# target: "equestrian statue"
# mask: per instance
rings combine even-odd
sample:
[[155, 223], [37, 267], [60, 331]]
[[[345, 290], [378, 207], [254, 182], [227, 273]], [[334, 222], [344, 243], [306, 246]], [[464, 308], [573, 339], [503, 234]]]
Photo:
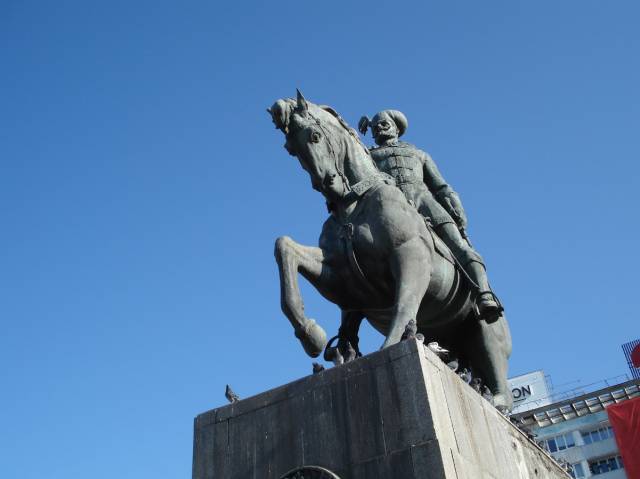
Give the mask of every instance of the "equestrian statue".
[[[298, 91], [297, 98], [278, 99], [268, 110], [276, 127], [285, 134], [287, 151], [298, 159], [302, 167], [310, 176], [312, 187], [324, 195], [330, 213], [322, 228], [318, 247], [302, 245], [285, 236], [276, 239], [275, 254], [279, 269], [282, 308], [307, 354], [316, 358], [327, 346], [326, 332], [312, 319], [306, 317], [298, 283], [299, 273], [328, 300], [339, 306], [342, 314], [336, 350], [351, 358], [349, 350], [358, 352], [358, 330], [364, 318], [385, 337], [383, 348], [398, 343], [412, 326], [429, 341], [436, 342], [454, 355], [459, 365], [472, 372], [491, 392], [494, 406], [504, 412], [511, 410], [512, 400], [506, 377], [512, 339], [501, 304], [489, 288], [481, 258], [466, 240], [464, 214], [456, 194], [448, 187], [434, 185], [436, 192], [429, 189], [431, 179], [442, 179], [432, 161], [428, 162], [424, 152], [393, 141], [385, 143], [381, 130], [390, 125], [378, 125], [379, 115], [371, 123], [376, 140], [385, 151], [369, 151], [356, 132], [330, 107], [310, 103]], [[415, 165], [411, 183], [399, 179], [398, 158]], [[451, 210], [432, 200], [429, 195], [442, 200]], [[391, 116], [398, 138], [401, 130]], [[420, 177], [425, 184], [426, 192], [418, 185]], [[412, 194], [407, 184], [420, 192]]]

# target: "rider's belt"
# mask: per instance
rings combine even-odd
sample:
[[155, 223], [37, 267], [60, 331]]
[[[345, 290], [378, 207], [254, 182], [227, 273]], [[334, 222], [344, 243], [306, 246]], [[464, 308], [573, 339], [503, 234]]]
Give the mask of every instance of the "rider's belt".
[[422, 179], [414, 176], [398, 175], [396, 177], [395, 175], [396, 185], [413, 184], [422, 183]]

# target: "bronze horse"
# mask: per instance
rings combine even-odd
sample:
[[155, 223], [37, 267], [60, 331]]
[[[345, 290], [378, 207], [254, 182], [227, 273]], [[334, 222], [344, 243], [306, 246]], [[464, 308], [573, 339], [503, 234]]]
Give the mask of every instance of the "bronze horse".
[[474, 312], [473, 291], [448, 249], [432, 232], [425, 220], [395, 186], [392, 179], [379, 171], [359, 137], [332, 108], [309, 103], [298, 91], [297, 99], [280, 99], [268, 110], [275, 124], [286, 136], [286, 148], [309, 174], [313, 188], [323, 194], [331, 212], [322, 229], [318, 247], [304, 246], [285, 236], [276, 240], [275, 253], [280, 275], [282, 308], [308, 355], [316, 358], [328, 343], [324, 330], [313, 320], [306, 317], [297, 279], [299, 272], [328, 300], [338, 305], [342, 314], [338, 345], [343, 352], [351, 344], [357, 349], [359, 326], [365, 317], [385, 338], [383, 348], [399, 342], [410, 321], [414, 320], [420, 333], [448, 349], [490, 389], [495, 406], [504, 411], [511, 409], [512, 399], [506, 380], [511, 341], [508, 325], [504, 316], [491, 324], [478, 320]]

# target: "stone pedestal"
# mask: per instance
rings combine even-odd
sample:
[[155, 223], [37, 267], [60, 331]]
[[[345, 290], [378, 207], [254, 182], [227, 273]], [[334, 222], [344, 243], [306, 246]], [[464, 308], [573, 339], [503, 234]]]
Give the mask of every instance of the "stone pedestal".
[[[390, 478], [398, 479], [429, 478], [463, 479], [568, 478], [567, 474], [541, 450], [418, 341], [408, 341], [241, 401], [199, 415], [195, 421], [193, 479], [279, 479], [288, 472], [302, 466], [322, 466], [342, 479], [367, 479]], [[328, 477], [311, 472], [303, 477]]]

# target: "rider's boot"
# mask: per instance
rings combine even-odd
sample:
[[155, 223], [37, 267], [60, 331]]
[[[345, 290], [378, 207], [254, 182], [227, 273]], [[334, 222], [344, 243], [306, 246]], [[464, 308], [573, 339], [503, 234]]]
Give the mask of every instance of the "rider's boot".
[[476, 299], [476, 303], [480, 318], [490, 323], [492, 323], [499, 319], [503, 309], [489, 286], [485, 268], [483, 264], [475, 259], [465, 265], [465, 269], [472, 280], [477, 284], [479, 288]]
[[496, 297], [491, 290], [488, 281], [484, 264], [481, 256], [476, 252], [468, 241], [463, 238], [457, 226], [453, 223], [442, 223], [435, 231], [443, 240], [451, 250], [471, 281], [477, 289], [476, 296], [476, 305], [478, 309], [479, 318], [491, 323], [495, 322], [500, 316], [503, 309]]

